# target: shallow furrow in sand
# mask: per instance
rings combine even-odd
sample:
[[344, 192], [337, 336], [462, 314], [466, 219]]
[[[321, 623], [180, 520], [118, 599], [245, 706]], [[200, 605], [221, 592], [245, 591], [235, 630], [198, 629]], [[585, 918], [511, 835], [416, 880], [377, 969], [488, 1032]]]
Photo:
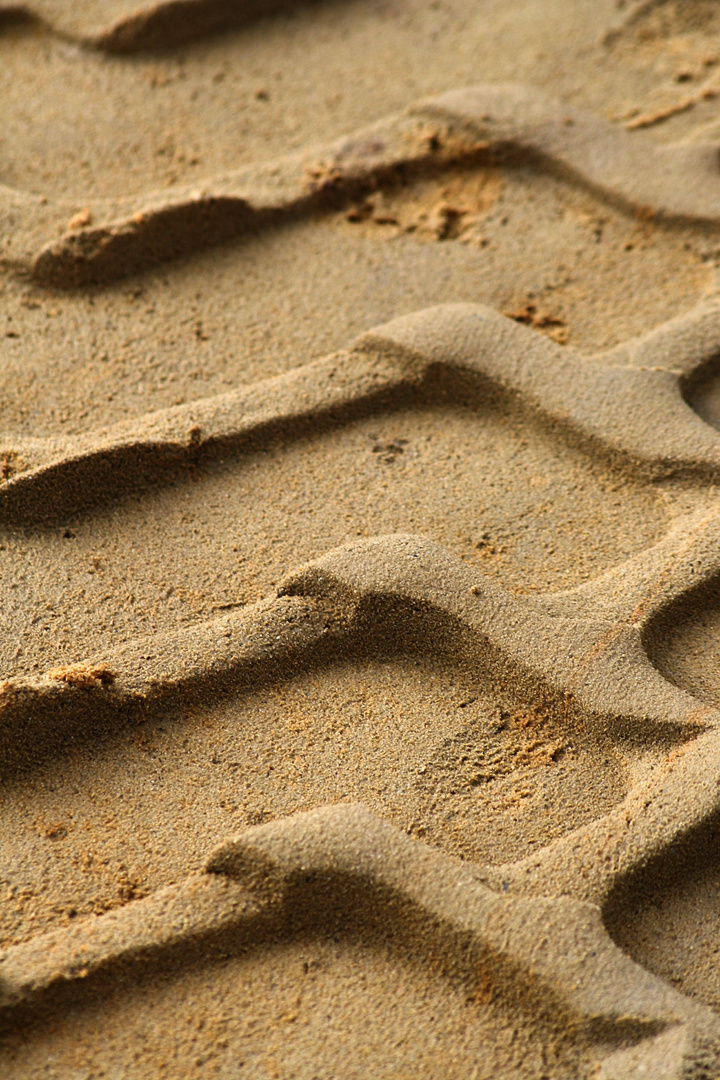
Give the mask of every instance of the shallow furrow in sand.
[[[479, 883], [483, 880], [502, 892], [575, 896], [601, 902], [650, 859], [682, 839], [717, 810], [717, 787], [711, 774], [720, 716], [662, 680], [644, 656], [640, 636], [653, 611], [640, 612], [633, 627], [596, 621], [592, 595], [578, 589], [572, 616], [553, 611], [553, 598], [520, 600], [421, 538], [396, 537], [349, 546], [299, 570], [282, 585], [275, 600], [168, 637], [133, 643], [115, 653], [52, 672], [41, 682], [4, 684], [2, 716], [5, 739], [11, 749], [14, 733], [46, 720], [57, 736], [62, 723], [114, 711], [123, 719], [175, 696], [252, 683], [352, 648], [382, 649], [391, 634], [414, 639], [416, 648], [437, 653], [439, 643], [482, 670], [490, 684], [510, 678], [535, 703], [544, 697], [564, 712], [565, 724], [594, 728], [596, 738], [665, 743], [670, 752], [661, 769], [629, 792], [615, 810], [519, 863], [484, 869], [465, 868], [381, 823], [358, 807], [333, 808], [273, 823], [223, 845], [208, 859], [208, 877], [195, 877], [121, 910], [6, 950], [0, 962], [0, 988], [4, 1010], [58, 1008], [68, 993], [104, 993], [102, 981], [122, 969], [125, 980], [181, 956], [197, 965], [298, 928], [298, 912], [313, 926], [345, 909], [351, 921], [374, 904], [378, 919], [396, 918], [396, 902], [475, 944], [496, 990], [517, 996], [519, 986], [534, 972], [532, 1009], [558, 1010], [562, 1021], [586, 1026], [592, 1053], [608, 1072], [671, 1055], [678, 1077], [717, 1052], [716, 1019], [637, 967], [610, 944], [595, 907], [569, 900], [504, 898]], [[686, 552], [677, 575], [687, 591], [695, 587], [693, 551], [707, 548], [707, 521], [692, 521], [616, 575], [627, 608], [644, 588], [649, 568], [669, 560], [683, 530]], [[705, 572], [716, 572], [720, 552]]]
[[[594, 272], [617, 278], [642, 312], [670, 291], [677, 258], [685, 297], [710, 283], [720, 223], [718, 140], [660, 142], [643, 129], [678, 110], [638, 115], [623, 127], [566, 102], [591, 100], [604, 116], [622, 114], [526, 62], [559, 97], [503, 81], [435, 93], [455, 80], [407, 73], [408, 97], [366, 98], [353, 68], [346, 92], [359, 95], [361, 111], [298, 128], [291, 139], [243, 140], [272, 98], [264, 123], [293, 126], [273, 83], [298, 78], [298, 113], [308, 107], [297, 71], [269, 53], [250, 76], [251, 52], [174, 48], [225, 28], [295, 11], [295, 0], [0, 1], [3, 20], [35, 24], [19, 30], [26, 71], [44, 48], [50, 60], [37, 100], [61, 70], [81, 88], [59, 97], [58, 132], [88, 87], [106, 86], [120, 71], [129, 110], [107, 154], [138, 153], [135, 188], [62, 163], [94, 139], [92, 123], [60, 162], [35, 169], [31, 151], [10, 155], [0, 192], [0, 261], [10, 290], [27, 291], [7, 319], [7, 380], [13, 390], [27, 343], [60, 291], [78, 335], [88, 340], [89, 390], [113, 402], [119, 377], [103, 382], [115, 338], [130, 350], [139, 306], [122, 308], [94, 288], [213, 247], [176, 346], [211, 341], [206, 283], [220, 281], [220, 245], [250, 239], [288, 266], [284, 284], [268, 287], [267, 323], [298, 317], [284, 293], [301, 261], [289, 249], [328, 232], [314, 261], [327, 275], [365, 244], [367, 275], [343, 278], [373, 295], [345, 338], [309, 330], [288, 356], [319, 356], [372, 326], [342, 350], [288, 371], [272, 368], [262, 322], [251, 372], [235, 357], [211, 381], [65, 415], [57, 402], [18, 411], [10, 427], [50, 438], [4, 436], [0, 444], [0, 575], [4, 578], [0, 683], [0, 1072], [89, 1076], [133, 1059], [133, 1075], [217, 1064], [253, 1076], [424, 1075], [686, 1080], [720, 1074], [720, 1021], [707, 884], [708, 955], [673, 965], [680, 951], [664, 928], [660, 961], [646, 944], [668, 894], [703, 873], [718, 875], [720, 684], [715, 676], [720, 625], [720, 406], [712, 405], [720, 351], [717, 298], [610, 350], [590, 356], [564, 344], [581, 340], [566, 304], [580, 303]], [[537, 251], [552, 237], [554, 265], [528, 270], [515, 302], [489, 295], [484, 282], [432, 294], [463, 253], [491, 252], [462, 264], [476, 278], [488, 277], [531, 230]], [[637, 0], [597, 46], [600, 62], [622, 63], [634, 33], [661, 58], [655, 7], [697, 23], [696, 1]], [[428, 287], [382, 305], [384, 283], [411, 275], [419, 247], [410, 240], [460, 241], [432, 249]], [[428, 68], [446, 25], [459, 17], [435, 4], [421, 14]], [[211, 111], [244, 94], [220, 157]], [[133, 109], [155, 90], [150, 126], [168, 126], [135, 144]], [[233, 167], [345, 128], [352, 133], [276, 159]], [[615, 343], [631, 332], [606, 297], [602, 317], [619, 327], [594, 341]], [[20, 189], [71, 180], [67, 202]], [[248, 245], [217, 290], [242, 288]], [[502, 49], [509, 33], [491, 4], [481, 13]], [[172, 321], [145, 301], [152, 342]], [[364, 1060], [360, 1073], [325, 1064], [324, 1053]], [[286, 31], [285, 19], [251, 28], [238, 41]], [[80, 188], [122, 192], [168, 186], [118, 198], [80, 198]], [[127, 353], [127, 383], [142, 385], [139, 349]], [[377, 257], [379, 235], [411, 255]], [[559, 191], [539, 210], [536, 177]], [[651, 281], [624, 254], [643, 247]], [[701, 78], [695, 68], [666, 67], [679, 82]], [[332, 43], [349, 26], [312, 25]], [[190, 185], [191, 167], [206, 162], [208, 177]], [[38, 348], [52, 398], [52, 361]], [[477, 303], [437, 302], [479, 296], [507, 314]]]
[[0, 7], [0, 18], [25, 19], [39, 22], [63, 38], [110, 53], [125, 54], [166, 49], [196, 40], [201, 35], [245, 25], [257, 19], [273, 15], [294, 8], [296, 0], [177, 0], [161, 0], [141, 6], [131, 0], [113, 0], [109, 3], [89, 0], [69, 6], [52, 0], [31, 0], [25, 3], [3, 3]]
[[133, 976], [133, 968], [166, 965], [179, 948], [194, 955], [196, 964], [209, 963], [214, 954], [257, 948], [266, 940], [320, 929], [345, 910], [351, 926], [361, 910], [364, 923], [390, 924], [397, 938], [420, 939], [424, 950], [442, 950], [445, 968], [472, 989], [480, 971], [495, 1000], [507, 998], [534, 1013], [540, 1008], [558, 1025], [570, 1024], [604, 1077], [623, 1075], [630, 1064], [644, 1072], [659, 1058], [674, 1065], [674, 1075], [682, 1075], [720, 1051], [720, 1025], [710, 1010], [691, 1002], [629, 960], [609, 941], [595, 907], [568, 899], [552, 901], [499, 896], [479, 883], [473, 870], [410, 839], [356, 805], [322, 809], [257, 828], [222, 845], [209, 857], [205, 874], [93, 922], [10, 949], [0, 956], [0, 1005], [5, 1013], [19, 1005], [47, 1010], [72, 989], [95, 995], [103, 992], [102, 977]]
[[[350, 350], [244, 389], [150, 414], [139, 420], [68, 440], [22, 440], [2, 448], [4, 481], [0, 486], [0, 517], [7, 523], [31, 525], [48, 522], [167, 478], [203, 457], [221, 454], [231, 447], [250, 450], [279, 433], [291, 441], [310, 428], [441, 395], [460, 404], [472, 397], [489, 398], [488, 386], [520, 401], [526, 409], [543, 417], [553, 432], [653, 477], [690, 474], [709, 480], [720, 472], [720, 437], [686, 402], [687, 387], [713, 354], [720, 314], [715, 304], [656, 330], [649, 338], [598, 360], [586, 360], [481, 305], [459, 304], [427, 309], [366, 332]], [[684, 345], [696, 330], [700, 339], [691, 365]], [[655, 350], [663, 362], [649, 367], [637, 361]]]
[[[321, 212], [366, 195], [384, 182], [406, 178], [412, 170], [438, 171], [460, 162], [498, 160], [532, 160], [646, 219], [720, 225], [720, 180], [715, 143], [662, 145], [643, 133], [630, 134], [601, 119], [565, 106], [522, 84], [478, 85], [421, 101], [402, 113], [324, 147], [315, 147], [285, 159], [206, 179], [199, 185], [122, 201], [53, 205], [42, 199], [26, 202], [21, 227], [6, 239], [3, 257], [8, 265], [28, 269], [39, 283], [65, 288], [109, 281], [299, 215]], [[6, 221], [16, 217], [22, 193], [0, 188], [0, 209]], [[61, 238], [38, 245], [39, 230], [62, 225], [71, 222]]]

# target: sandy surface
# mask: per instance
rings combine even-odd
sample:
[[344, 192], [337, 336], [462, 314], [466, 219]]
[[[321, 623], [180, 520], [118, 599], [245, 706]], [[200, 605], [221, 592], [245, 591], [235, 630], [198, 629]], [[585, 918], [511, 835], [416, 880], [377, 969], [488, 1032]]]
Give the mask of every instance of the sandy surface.
[[[720, 221], [668, 220], [602, 195], [545, 155], [519, 155], [379, 177], [368, 191], [307, 214], [255, 225], [241, 237], [105, 284], [53, 290], [9, 259], [0, 264], [0, 428], [3, 449], [51, 439], [55, 449], [124, 421], [256, 384], [343, 349], [373, 326], [432, 305], [460, 301], [486, 305], [576, 355], [579, 366], [716, 296]], [[357, 801], [416, 839], [462, 861], [495, 867], [514, 863], [610, 815], [667, 756], [669, 741], [613, 736], [522, 687], [512, 670], [490, 685], [475, 660], [377, 642], [220, 694], [213, 691], [75, 734], [0, 767], [0, 946], [4, 948], [117, 911], [200, 872], [212, 847], [249, 827], [328, 804]], [[612, 1], [320, 0], [259, 15], [252, 5], [190, 4], [184, 13], [136, 19], [137, 3], [29, 1], [0, 7], [0, 186], [74, 207], [149, 192], [161, 202], [178, 189], [353, 132], [431, 95], [480, 82], [519, 81], [660, 143], [695, 146], [720, 136], [720, 13], [709, 0], [676, 0], [624, 7]], [[39, 524], [0, 520], [0, 678], [20, 683], [142, 639], [159, 639], [269, 598], [293, 569], [347, 543], [398, 532], [424, 536], [519, 598], [534, 599], [586, 585], [662, 539], [678, 516], [717, 506], [717, 473], [650, 472], [564, 431], [562, 417], [488, 388], [485, 397], [438, 392], [412, 404], [374, 404], [335, 419], [314, 417], [301, 432], [280, 423], [260, 446], [228, 449], [100, 505]], [[337, 923], [267, 938], [219, 956], [156, 962], [84, 997], [55, 998], [10, 1022], [0, 1065], [7, 1077], [320, 1077], [563, 1077], [596, 1075], [587, 1031], [550, 1017], [551, 1005], [489, 990], [435, 931], [409, 937], [355, 914]], [[720, 857], [713, 818], [679, 851], [669, 848], [651, 870], [618, 886], [604, 909], [608, 932], [633, 959], [692, 999], [720, 1011]], [[708, 706], [720, 708], [720, 593], [714, 577], [679, 600], [645, 632], [646, 649], [662, 677]], [[720, 386], [715, 351], [680, 391], [710, 428], [720, 428]]]

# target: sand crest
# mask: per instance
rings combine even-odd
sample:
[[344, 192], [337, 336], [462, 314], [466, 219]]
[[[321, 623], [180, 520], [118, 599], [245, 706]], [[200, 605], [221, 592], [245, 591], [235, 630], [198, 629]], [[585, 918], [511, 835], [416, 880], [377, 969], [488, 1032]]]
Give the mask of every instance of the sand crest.
[[720, 1076], [720, 966], [717, 961], [720, 564], [720, 348], [717, 10], [705, 0], [615, 3], [299, 2], [32, 0], [0, 6], [0, 580], [0, 1074], [19, 1080], [111, 1077], [330, 1078], [687, 1078]]

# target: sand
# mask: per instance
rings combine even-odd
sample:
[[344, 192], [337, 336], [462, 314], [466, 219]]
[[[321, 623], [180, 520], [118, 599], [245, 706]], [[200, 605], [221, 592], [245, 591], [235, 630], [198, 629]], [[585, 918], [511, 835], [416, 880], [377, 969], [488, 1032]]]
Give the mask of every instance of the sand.
[[720, 114], [720, 8], [709, 0], [638, 2], [391, 0], [109, 2], [26, 0], [0, 5], [0, 803], [0, 1074], [13, 1080], [207, 1076], [264, 1080], [720, 1077], [720, 788], [720, 433]]

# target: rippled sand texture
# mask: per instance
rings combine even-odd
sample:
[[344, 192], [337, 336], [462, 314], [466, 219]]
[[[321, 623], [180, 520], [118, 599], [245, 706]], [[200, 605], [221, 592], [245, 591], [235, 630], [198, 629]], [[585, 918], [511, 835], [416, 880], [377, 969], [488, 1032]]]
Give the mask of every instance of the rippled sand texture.
[[673, 1080], [720, 1077], [720, 786], [720, 295], [720, 66], [718, 6], [708, 0], [563, 2], [159, 0], [0, 3], [0, 961], [0, 1073], [13, 1079], [117, 1077], [390, 1078]]

